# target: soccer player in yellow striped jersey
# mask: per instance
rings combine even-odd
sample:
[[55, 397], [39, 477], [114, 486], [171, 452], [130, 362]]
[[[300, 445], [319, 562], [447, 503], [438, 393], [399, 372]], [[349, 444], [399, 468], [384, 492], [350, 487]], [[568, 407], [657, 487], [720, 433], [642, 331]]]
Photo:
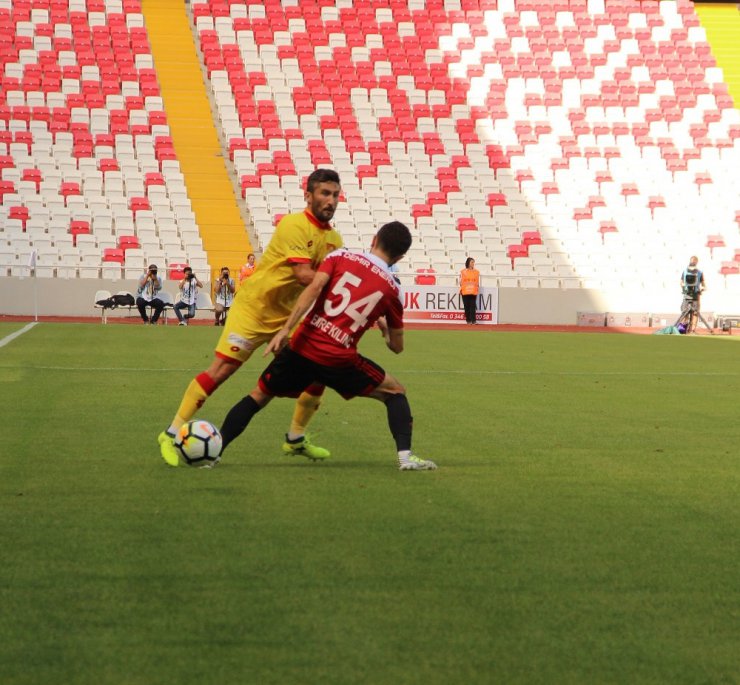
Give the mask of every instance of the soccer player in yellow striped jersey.
[[[237, 292], [215, 351], [214, 359], [209, 368], [195, 377], [186, 390], [176, 414], [168, 429], [160, 434], [158, 439], [162, 457], [171, 466], [179, 466], [179, 457], [173, 443], [174, 437], [181, 426], [191, 420], [209, 396], [247, 360], [257, 348], [271, 339], [284, 324], [301, 292], [312, 281], [318, 267], [327, 254], [342, 246], [341, 236], [329, 224], [337, 208], [341, 190], [339, 174], [329, 169], [317, 169], [308, 178], [305, 194], [307, 207], [304, 211], [286, 215], [279, 223], [273, 236], [254, 273]], [[318, 408], [323, 390], [323, 386], [313, 386], [299, 397], [282, 451], [315, 460], [330, 457], [329, 451], [311, 443], [306, 435], [306, 426]]]

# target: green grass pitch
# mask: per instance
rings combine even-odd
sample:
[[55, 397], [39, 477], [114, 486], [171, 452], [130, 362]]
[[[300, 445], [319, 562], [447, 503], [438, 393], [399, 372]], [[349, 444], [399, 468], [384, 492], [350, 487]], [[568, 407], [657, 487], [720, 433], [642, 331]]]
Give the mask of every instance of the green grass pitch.
[[[552, 333], [509, 333], [472, 329], [407, 332], [405, 354], [392, 356], [373, 331], [363, 341], [363, 350], [406, 384], [415, 420], [414, 450], [440, 464], [437, 472], [400, 473], [381, 403], [328, 394], [312, 426], [316, 442], [334, 452], [330, 463], [314, 464], [283, 457], [280, 447], [293, 402], [281, 399], [266, 407], [213, 471], [167, 468], [158, 455], [156, 436], [168, 423], [189, 380], [209, 364], [218, 329], [42, 323], [0, 348], [0, 512], [0, 684], [9, 685], [295, 684], [349, 685], [539, 683], [738, 683], [740, 678], [740, 420], [740, 347], [731, 339]], [[265, 362], [253, 359], [209, 400], [200, 415], [219, 425], [229, 407], [252, 387]], [[1, 323], [0, 341], [24, 324]]]

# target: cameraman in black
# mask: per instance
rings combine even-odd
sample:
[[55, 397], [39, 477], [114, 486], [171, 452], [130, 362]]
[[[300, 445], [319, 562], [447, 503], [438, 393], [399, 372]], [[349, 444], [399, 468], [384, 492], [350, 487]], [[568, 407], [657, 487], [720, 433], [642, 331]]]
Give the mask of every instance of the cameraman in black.
[[235, 287], [235, 282], [230, 276], [229, 267], [222, 267], [220, 275], [214, 285], [214, 296], [215, 326], [224, 326], [227, 313], [234, 299]]
[[[163, 287], [162, 278], [158, 276], [158, 269], [156, 264], [150, 264], [148, 270], [138, 279], [138, 286], [136, 304], [141, 317], [145, 324], [149, 324], [156, 325], [161, 314], [166, 304], [157, 296]], [[147, 314], [147, 307], [151, 307], [152, 311], [152, 315], [150, 319]]]
[[700, 309], [700, 301], [701, 293], [706, 289], [703, 271], [698, 269], [698, 256], [691, 256], [688, 267], [682, 272], [681, 283], [682, 290], [684, 297], [682, 311], [691, 310], [686, 333], [692, 333], [695, 331], [698, 322]]
[[[196, 308], [197, 288], [202, 288], [203, 284], [199, 280], [193, 273], [192, 268], [188, 266], [183, 269], [184, 276], [179, 285], [180, 293], [180, 299], [174, 306], [174, 311], [179, 321], [179, 326], [188, 326], [188, 320], [195, 316]], [[186, 310], [183, 315], [182, 310]]]

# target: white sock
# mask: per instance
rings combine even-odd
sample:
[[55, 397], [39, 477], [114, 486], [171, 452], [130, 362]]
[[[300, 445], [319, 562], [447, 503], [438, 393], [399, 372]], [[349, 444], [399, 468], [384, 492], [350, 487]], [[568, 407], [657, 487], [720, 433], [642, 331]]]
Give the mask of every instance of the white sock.
[[305, 434], [301, 433], [298, 433], [288, 432], [287, 437], [289, 441], [293, 441], [301, 439], [305, 437]]
[[411, 450], [400, 450], [402, 451], [398, 451], [398, 455], [399, 459], [404, 459], [408, 458], [411, 454]]

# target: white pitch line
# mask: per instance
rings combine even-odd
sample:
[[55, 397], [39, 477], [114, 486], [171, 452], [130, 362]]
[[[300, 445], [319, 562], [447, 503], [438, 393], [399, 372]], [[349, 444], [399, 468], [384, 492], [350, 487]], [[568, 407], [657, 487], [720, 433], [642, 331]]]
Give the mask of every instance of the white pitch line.
[[0, 369], [21, 369], [29, 371], [35, 370], [52, 371], [91, 372], [191, 372], [198, 372], [197, 368], [166, 368], [160, 367], [156, 368], [136, 367], [78, 367], [56, 366], [33, 366], [11, 365], [0, 365]]
[[0, 340], [0, 347], [5, 346], [37, 325], [37, 322], [31, 322], [25, 326], [21, 329], [10, 334], [1, 339]]
[[443, 371], [412, 369], [407, 369], [401, 374], [435, 374], [471, 376], [740, 376], [740, 372], [714, 371], [507, 371], [503, 370], [495, 371], [485, 371], [479, 370], [463, 371], [459, 369], [450, 369]]

